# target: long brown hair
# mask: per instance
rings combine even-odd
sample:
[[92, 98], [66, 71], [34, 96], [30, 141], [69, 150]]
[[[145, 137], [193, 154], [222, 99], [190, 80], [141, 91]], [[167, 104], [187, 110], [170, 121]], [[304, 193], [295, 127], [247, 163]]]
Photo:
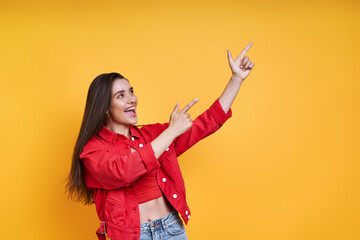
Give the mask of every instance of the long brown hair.
[[67, 178], [66, 189], [69, 193], [68, 197], [78, 202], [82, 202], [85, 204], [90, 205], [94, 203], [93, 198], [93, 192], [86, 187], [82, 163], [79, 158], [81, 152], [86, 143], [96, 134], [100, 131], [103, 125], [106, 124], [107, 119], [106, 115], [106, 111], [110, 106], [112, 91], [112, 83], [117, 79], [125, 79], [121, 74], [114, 72], [110, 73], [105, 73], [98, 76], [91, 83], [88, 91], [84, 115], [82, 121], [80, 130], [73, 152], [71, 169]]

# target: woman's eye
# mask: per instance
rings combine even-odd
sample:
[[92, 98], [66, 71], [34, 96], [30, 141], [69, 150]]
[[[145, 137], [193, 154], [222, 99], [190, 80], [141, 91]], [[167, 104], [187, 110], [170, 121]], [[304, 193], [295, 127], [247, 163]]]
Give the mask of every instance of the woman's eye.
[[124, 96], [124, 94], [119, 94], [118, 96], [119, 98]]
[[130, 93], [133, 94], [134, 94], [134, 90], [131, 90]]

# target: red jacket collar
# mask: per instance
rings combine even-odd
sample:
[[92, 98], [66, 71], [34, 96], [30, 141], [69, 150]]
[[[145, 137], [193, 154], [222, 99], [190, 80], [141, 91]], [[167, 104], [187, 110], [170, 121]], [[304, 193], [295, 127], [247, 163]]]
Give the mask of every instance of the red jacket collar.
[[[122, 134], [116, 133], [110, 130], [104, 125], [103, 126], [99, 132], [100, 133], [98, 133], [100, 137], [112, 143], [115, 143], [117, 137], [122, 137], [120, 138], [128, 139]], [[138, 127], [131, 125], [130, 126], [130, 138], [132, 137], [139, 138], [140, 136], [139, 130]]]

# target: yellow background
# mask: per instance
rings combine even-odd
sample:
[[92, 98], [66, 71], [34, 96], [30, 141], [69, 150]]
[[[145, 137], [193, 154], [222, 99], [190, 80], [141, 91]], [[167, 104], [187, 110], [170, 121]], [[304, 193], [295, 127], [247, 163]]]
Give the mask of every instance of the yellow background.
[[360, 85], [359, 81], [360, 1], [227, 1], [115, 1], [1, 1], [0, 13], [1, 137], [1, 239], [96, 239], [95, 231], [99, 224], [94, 206], [85, 206], [67, 199], [64, 193], [65, 179], [70, 170], [71, 158], [84, 110], [87, 91], [92, 80], [101, 73], [115, 71], [121, 73], [130, 80], [139, 99], [139, 124], [166, 122], [177, 100], [183, 106], [197, 96], [200, 100], [190, 111], [193, 118], [207, 108], [221, 93], [231, 75], [226, 56], [226, 49], [230, 49], [235, 57], [250, 42], [254, 42], [247, 55], [255, 64], [253, 71], [242, 85], [239, 94], [232, 107], [233, 116], [220, 131], [199, 143], [180, 158], [192, 217], [186, 228], [190, 239], [298, 240], [303, 239], [360, 239], [360, 166], [359, 159]]

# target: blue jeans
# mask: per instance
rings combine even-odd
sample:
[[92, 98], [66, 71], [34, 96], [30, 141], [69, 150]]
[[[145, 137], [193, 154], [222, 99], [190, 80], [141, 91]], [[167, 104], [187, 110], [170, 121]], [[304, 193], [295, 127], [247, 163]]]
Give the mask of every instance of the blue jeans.
[[141, 229], [140, 240], [188, 240], [187, 236], [183, 222], [178, 213], [175, 209], [172, 212], [162, 218], [149, 222], [145, 223], [141, 223]]
[[188, 240], [187, 236], [183, 222], [178, 213], [175, 209], [172, 212], [162, 218], [149, 222], [145, 223], [141, 223], [141, 229], [140, 240]]

